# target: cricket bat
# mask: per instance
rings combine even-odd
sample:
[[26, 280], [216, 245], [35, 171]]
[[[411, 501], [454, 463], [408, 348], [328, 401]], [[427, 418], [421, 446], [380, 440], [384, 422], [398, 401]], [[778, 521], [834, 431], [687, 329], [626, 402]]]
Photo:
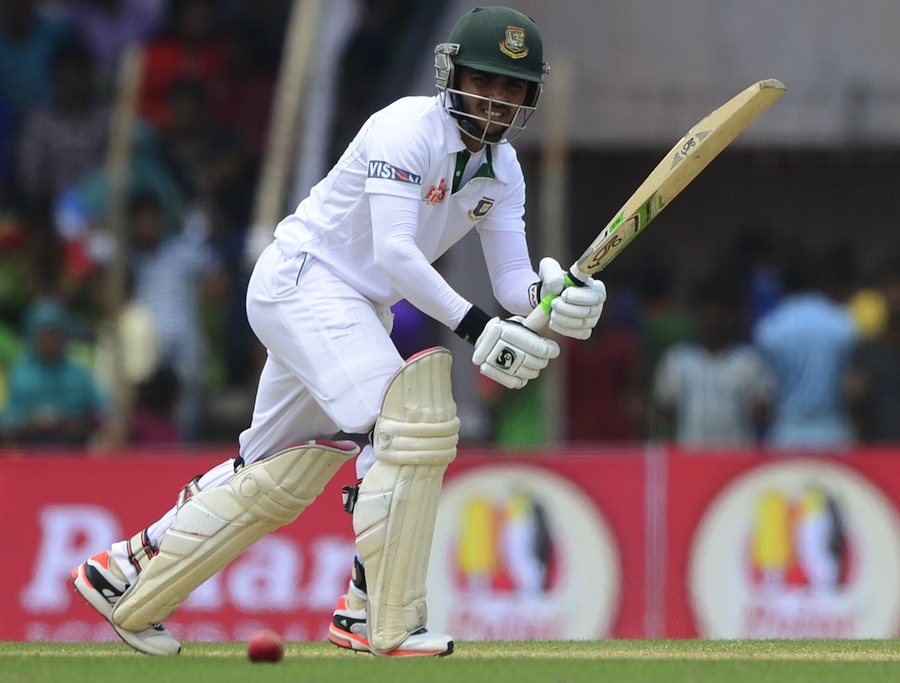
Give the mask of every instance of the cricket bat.
[[[566, 286], [579, 286], [605, 267], [726, 147], [759, 116], [784, 94], [785, 86], [777, 79], [766, 79], [753, 84], [709, 114], [688, 131], [667, 154], [571, 267], [566, 278]], [[554, 294], [548, 294], [524, 321], [525, 325], [536, 332], [540, 330], [548, 323]]]

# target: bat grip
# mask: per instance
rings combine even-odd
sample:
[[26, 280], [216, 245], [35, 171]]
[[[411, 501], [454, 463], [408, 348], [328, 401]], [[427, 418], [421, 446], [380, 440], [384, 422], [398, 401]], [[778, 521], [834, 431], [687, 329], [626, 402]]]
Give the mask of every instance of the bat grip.
[[[533, 331], [539, 332], [548, 324], [552, 307], [552, 302], [558, 295], [551, 292], [544, 296], [539, 303], [537, 307], [524, 319], [523, 324]], [[579, 286], [583, 287], [586, 283], [575, 277], [570, 271], [565, 275], [564, 282], [565, 287]]]
[[539, 332], [548, 324], [550, 316], [549, 313], [550, 307], [550, 303], [556, 294], [548, 294], [530, 314], [524, 319], [523, 324], [534, 332]]

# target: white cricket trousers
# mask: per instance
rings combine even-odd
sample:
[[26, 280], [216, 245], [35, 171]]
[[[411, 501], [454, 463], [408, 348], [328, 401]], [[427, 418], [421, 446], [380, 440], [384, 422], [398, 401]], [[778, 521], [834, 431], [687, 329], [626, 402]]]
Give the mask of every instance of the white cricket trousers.
[[[239, 435], [240, 451], [246, 465], [308, 439], [328, 439], [340, 430], [350, 434], [364, 434], [374, 427], [388, 382], [404, 362], [389, 336], [392, 320], [389, 307], [376, 304], [343, 282], [314, 258], [306, 255], [289, 259], [273, 243], [260, 255], [247, 287], [247, 315], [253, 331], [267, 349], [267, 357], [259, 381], [250, 427]], [[198, 482], [201, 491], [223, 485], [234, 475], [232, 459], [209, 470]], [[174, 507], [147, 530], [150, 542], [157, 547], [165, 531], [170, 527], [176, 511]], [[125, 541], [113, 545], [113, 555], [132, 583], [138, 577], [126, 558], [127, 550]], [[362, 478], [375, 460], [370, 446], [366, 446], [356, 460], [357, 477]]]
[[377, 305], [343, 282], [314, 258], [304, 255], [295, 259], [285, 257], [275, 245], [270, 245], [260, 258], [248, 285], [247, 302], [248, 318], [254, 332], [269, 352], [260, 378], [251, 424], [240, 436], [240, 454], [248, 464], [300, 441], [313, 438], [329, 438], [339, 429], [349, 433], [365, 434], [372, 428], [379, 413], [387, 384], [403, 362], [389, 335], [392, 318], [389, 307]]

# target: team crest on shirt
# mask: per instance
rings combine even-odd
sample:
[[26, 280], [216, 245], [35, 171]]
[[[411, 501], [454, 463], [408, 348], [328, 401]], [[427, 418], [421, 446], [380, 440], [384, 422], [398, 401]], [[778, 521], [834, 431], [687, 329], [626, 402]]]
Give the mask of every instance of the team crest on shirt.
[[508, 26], [505, 35], [505, 40], [499, 44], [500, 50], [505, 54], [513, 59], [518, 59], [526, 57], [529, 51], [525, 41], [525, 31], [522, 27]]
[[492, 198], [482, 197], [479, 201], [475, 208], [471, 209], [468, 213], [468, 217], [473, 221], [479, 221], [487, 214], [494, 204], [494, 200]]
[[446, 195], [446, 186], [445, 179], [442, 178], [437, 187], [433, 186], [429, 189], [424, 198], [425, 203], [432, 206], [443, 201]]
[[393, 180], [418, 185], [422, 185], [422, 177], [409, 171], [397, 167], [385, 161], [377, 160], [369, 161], [367, 177], [380, 179]]

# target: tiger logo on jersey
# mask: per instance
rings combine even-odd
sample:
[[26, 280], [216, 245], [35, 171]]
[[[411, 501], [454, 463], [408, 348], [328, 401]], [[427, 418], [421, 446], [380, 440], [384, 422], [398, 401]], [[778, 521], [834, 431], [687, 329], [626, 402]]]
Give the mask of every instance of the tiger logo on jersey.
[[471, 209], [468, 213], [468, 217], [473, 221], [478, 221], [485, 217], [492, 207], [494, 203], [493, 198], [482, 197], [479, 201], [475, 208]]

